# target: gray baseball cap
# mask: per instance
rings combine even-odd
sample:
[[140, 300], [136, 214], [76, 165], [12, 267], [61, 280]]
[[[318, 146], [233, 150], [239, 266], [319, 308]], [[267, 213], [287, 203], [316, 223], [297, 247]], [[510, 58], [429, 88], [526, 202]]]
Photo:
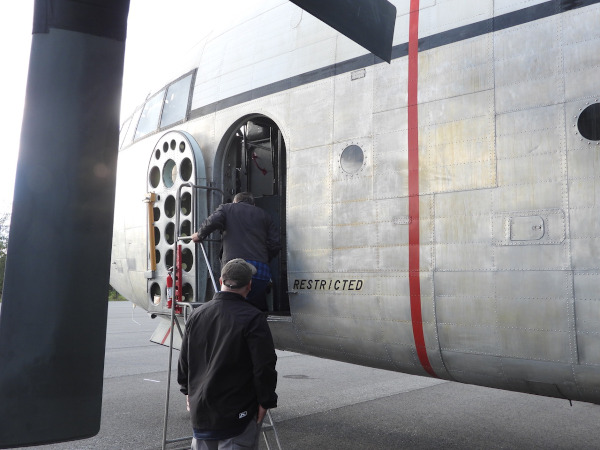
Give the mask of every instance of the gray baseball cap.
[[244, 259], [239, 258], [228, 261], [223, 267], [221, 273], [221, 278], [224, 285], [232, 289], [238, 289], [247, 285], [250, 281], [252, 277], [257, 271], [255, 267], [244, 260]]

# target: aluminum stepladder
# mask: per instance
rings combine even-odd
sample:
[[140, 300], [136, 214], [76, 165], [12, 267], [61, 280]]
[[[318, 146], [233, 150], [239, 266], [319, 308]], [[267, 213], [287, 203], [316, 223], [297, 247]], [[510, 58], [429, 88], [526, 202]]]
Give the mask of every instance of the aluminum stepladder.
[[[181, 259], [181, 246], [179, 242], [185, 240], [190, 240], [191, 236], [178, 236], [174, 241], [174, 254], [177, 255], [175, 265], [176, 294], [171, 308], [170, 321], [170, 330], [167, 380], [162, 443], [162, 450], [166, 450], [168, 445], [192, 440], [193, 436], [173, 439], [167, 439], [169, 405], [172, 368], [173, 341], [174, 327], [175, 325], [182, 339], [183, 331], [176, 317], [176, 307], [183, 308], [184, 325], [195, 306], [201, 306], [202, 302], [181, 302], [182, 284]], [[178, 187], [176, 199], [176, 211], [175, 230], [179, 234], [180, 226], [180, 215], [181, 191], [184, 186], [192, 189], [192, 230], [196, 230], [195, 197], [196, 190], [219, 191], [224, 198], [225, 194], [222, 190], [213, 187], [193, 185], [192, 183], [183, 183]], [[263, 423], [261, 430], [267, 449], [271, 449], [266, 432], [273, 431], [278, 450], [282, 450], [275, 424], [269, 410], [266, 415], [270, 423]], [[215, 292], [219, 291], [210, 262], [203, 244], [199, 243]], [[178, 447], [170, 450], [188, 450], [190, 445], [183, 447]], [[194, 289], [194, 298], [196, 294]]]

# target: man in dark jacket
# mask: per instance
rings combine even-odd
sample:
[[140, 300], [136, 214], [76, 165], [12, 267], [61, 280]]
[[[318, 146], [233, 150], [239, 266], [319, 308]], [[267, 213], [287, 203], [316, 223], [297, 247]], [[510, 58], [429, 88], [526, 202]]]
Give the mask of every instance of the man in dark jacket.
[[192, 450], [200, 449], [258, 448], [258, 438], [263, 419], [267, 410], [277, 406], [277, 396], [275, 392], [277, 380], [276, 357], [271, 333], [264, 315], [245, 300], [252, 283], [251, 278], [256, 269], [242, 259], [234, 259], [223, 267], [220, 280], [222, 291], [215, 294], [213, 300], [202, 305], [194, 311], [188, 320], [183, 338], [178, 367], [178, 381], [182, 393], [188, 396], [194, 439], [192, 443]]
[[233, 203], [223, 204], [201, 224], [200, 230], [192, 235], [193, 242], [200, 242], [214, 231], [219, 230], [223, 233], [222, 240], [222, 265], [235, 258], [242, 258], [256, 267], [257, 271], [252, 280], [252, 289], [248, 296], [247, 300], [262, 311], [267, 311], [266, 290], [271, 277], [269, 262], [280, 250], [279, 232], [270, 215], [262, 209], [255, 206], [252, 194], [248, 192], [243, 192], [235, 195]]

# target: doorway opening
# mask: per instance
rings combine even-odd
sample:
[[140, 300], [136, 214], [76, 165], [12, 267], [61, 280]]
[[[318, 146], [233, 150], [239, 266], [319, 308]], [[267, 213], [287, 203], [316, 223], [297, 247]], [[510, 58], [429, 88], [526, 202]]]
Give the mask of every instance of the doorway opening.
[[[277, 315], [289, 315], [289, 304], [287, 274], [286, 221], [286, 146], [280, 129], [271, 118], [260, 115], [251, 115], [241, 119], [228, 130], [217, 152], [214, 181], [225, 193], [224, 202], [232, 202], [235, 195], [240, 192], [251, 192], [255, 199], [255, 205], [263, 209], [271, 215], [279, 231], [281, 246], [281, 251], [270, 263], [272, 281], [267, 298], [269, 313]], [[214, 211], [218, 203], [211, 206]]]

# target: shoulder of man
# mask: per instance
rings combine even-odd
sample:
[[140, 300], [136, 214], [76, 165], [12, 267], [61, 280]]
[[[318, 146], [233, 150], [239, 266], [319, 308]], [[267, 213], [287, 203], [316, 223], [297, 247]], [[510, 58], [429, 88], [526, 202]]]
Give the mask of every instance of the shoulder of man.
[[187, 325], [197, 320], [201, 317], [206, 314], [210, 314], [212, 310], [216, 304], [213, 299], [209, 301], [202, 304], [194, 309], [188, 318]]

